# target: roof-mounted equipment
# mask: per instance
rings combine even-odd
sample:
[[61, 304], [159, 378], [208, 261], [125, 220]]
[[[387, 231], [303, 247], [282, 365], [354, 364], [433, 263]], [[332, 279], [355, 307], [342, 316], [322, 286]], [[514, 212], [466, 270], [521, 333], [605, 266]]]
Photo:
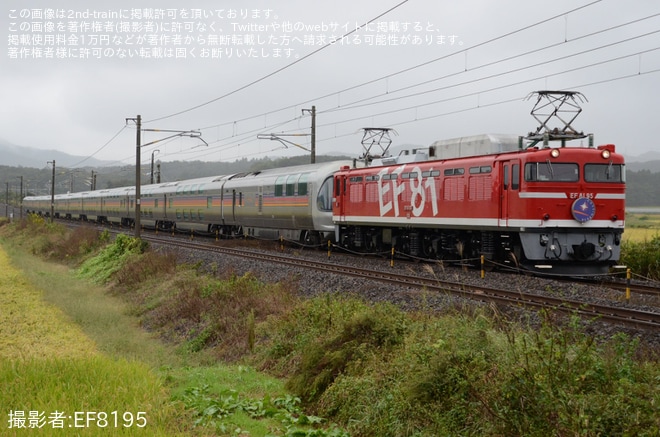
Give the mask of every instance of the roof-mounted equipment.
[[[536, 94], [537, 100], [530, 114], [540, 123], [534, 132], [530, 132], [525, 138], [533, 142], [527, 147], [532, 147], [542, 141], [544, 147], [548, 147], [548, 141], [561, 141], [561, 147], [565, 147], [566, 141], [584, 138], [588, 135], [573, 128], [572, 124], [582, 110], [579, 104], [587, 101], [586, 97], [580, 92], [572, 91], [548, 91], [546, 90], [534, 92], [529, 94], [526, 99], [529, 100]], [[558, 127], [553, 127], [549, 125], [554, 118], [560, 122]]]

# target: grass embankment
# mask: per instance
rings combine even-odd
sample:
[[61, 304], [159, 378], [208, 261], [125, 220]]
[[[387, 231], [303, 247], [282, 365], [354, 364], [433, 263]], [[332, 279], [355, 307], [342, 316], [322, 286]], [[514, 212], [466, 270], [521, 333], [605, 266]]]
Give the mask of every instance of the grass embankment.
[[49, 435], [55, 432], [71, 433], [72, 428], [81, 435], [97, 435], [106, 428], [115, 428], [115, 421], [119, 421], [118, 428], [126, 427], [127, 435], [140, 434], [157, 435], [176, 435], [181, 428], [179, 413], [166, 394], [161, 379], [144, 364], [138, 361], [111, 357], [100, 352], [94, 342], [66, 315], [56, 307], [45, 302], [41, 290], [33, 286], [21, 272], [12, 266], [5, 252], [0, 249], [0, 387], [0, 403], [3, 407], [3, 419], [0, 434], [7, 435], [18, 430], [22, 423], [33, 432], [40, 431], [40, 435]]
[[[11, 287], [3, 288], [20, 308], [2, 308], [1, 314], [21, 315], [27, 307], [29, 319], [24, 324], [33, 328], [16, 335], [16, 328], [0, 331], [2, 342], [8, 348], [0, 350], [4, 393], [0, 396], [0, 404], [16, 411], [24, 411], [28, 427], [28, 411], [44, 411], [47, 422], [42, 428], [43, 433], [57, 432], [48, 421], [48, 415], [57, 411], [71, 412], [73, 418], [64, 423], [65, 432], [73, 430], [84, 435], [113, 435], [114, 421], [121, 427], [124, 423], [123, 412], [133, 412], [133, 431], [142, 435], [307, 435], [343, 435], [339, 432], [308, 425], [319, 419], [302, 413], [299, 399], [286, 393], [282, 381], [258, 372], [249, 366], [236, 364], [218, 364], [213, 355], [203, 350], [199, 338], [177, 345], [178, 334], [167, 336], [171, 342], [163, 343], [145, 330], [136, 316], [146, 311], [135, 302], [158, 306], [160, 298], [168, 302], [173, 311], [178, 307], [175, 296], [167, 297], [180, 287], [186, 288], [186, 279], [195, 268], [177, 268], [171, 255], [142, 254], [145, 246], [123, 236], [108, 245], [108, 234], [82, 228], [72, 233], [34, 217], [21, 223], [0, 228], [0, 241], [22, 273], [12, 267], [14, 274], [7, 281], [30, 286], [30, 292]], [[93, 419], [88, 427], [84, 414], [77, 423], [73, 411], [104, 411], [110, 414], [109, 425], [101, 430]], [[34, 350], [46, 359], [26, 362], [19, 358], [18, 351]], [[145, 411], [147, 427], [137, 430], [137, 411]], [[178, 326], [165, 310], [158, 319], [165, 325]], [[138, 396], [132, 404], [123, 396], [116, 396], [116, 389]], [[127, 289], [133, 281], [142, 282], [142, 288]], [[78, 348], [84, 350], [90, 357], [79, 359]], [[45, 262], [31, 255], [36, 254], [59, 263]], [[70, 332], [77, 334], [73, 341], [60, 341], [71, 336]], [[2, 326], [19, 326], [13, 319]], [[28, 295], [33, 302], [30, 306], [24, 300]], [[57, 335], [50, 340], [43, 332]], [[39, 391], [25, 390], [34, 385]], [[48, 312], [33, 310], [48, 307]]]
[[[141, 251], [140, 244], [118, 240], [80, 266], [80, 274], [102, 277], [111, 253], [122, 260], [120, 268], [107, 276], [109, 289], [145, 327], [176, 345], [177, 358], [203, 357], [231, 362], [237, 366], [173, 367], [162, 371], [173, 398], [182, 401], [201, 428], [232, 435], [249, 429], [252, 435], [265, 435], [283, 421], [289, 433], [301, 423], [320, 421], [316, 416], [301, 414], [295, 395], [301, 398], [308, 412], [338, 423], [355, 436], [508, 435], [657, 435], [660, 424], [660, 367], [653, 351], [639, 350], [638, 341], [621, 334], [598, 340], [585, 333], [575, 318], [564, 323], [552, 314], [545, 314], [532, 326], [524, 326], [508, 321], [492, 308], [453, 307], [449, 301], [444, 315], [430, 310], [407, 314], [391, 304], [372, 305], [352, 296], [327, 294], [307, 301], [295, 297], [295, 283], [266, 285], [251, 275], [238, 276], [221, 272], [202, 273], [197, 266], [173, 266], [172, 255]], [[98, 239], [78, 236], [57, 237], [60, 244], [45, 243], [55, 235], [33, 237], [39, 233], [35, 227], [20, 244], [61, 260], [66, 241], [87, 240], [79, 247], [91, 248]], [[243, 384], [241, 379], [251, 379], [255, 367], [284, 378], [291, 396], [257, 383]], [[345, 435], [339, 428], [306, 429], [307, 435]], [[252, 417], [271, 418], [259, 431], [241, 421]], [[420, 293], [420, 306], [424, 308], [424, 293]], [[221, 377], [218, 368], [230, 369]], [[228, 389], [238, 387], [238, 394]]]

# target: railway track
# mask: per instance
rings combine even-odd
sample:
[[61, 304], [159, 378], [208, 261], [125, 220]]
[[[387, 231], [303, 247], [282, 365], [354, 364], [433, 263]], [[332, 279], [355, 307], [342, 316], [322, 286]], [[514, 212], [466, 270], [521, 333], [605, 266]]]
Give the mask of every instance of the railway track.
[[606, 282], [601, 284], [606, 287], [625, 292], [629, 290], [633, 294], [638, 294], [654, 296], [660, 296], [660, 288], [657, 286], [637, 284], [631, 284], [629, 285], [623, 282]]
[[645, 329], [660, 330], [660, 313], [646, 311], [618, 306], [595, 304], [536, 294], [468, 284], [418, 276], [360, 268], [345, 264], [332, 263], [302, 259], [298, 257], [294, 257], [221, 246], [210, 243], [167, 238], [149, 235], [142, 238], [153, 243], [179, 247], [187, 249], [203, 250], [265, 262], [272, 262], [302, 268], [372, 280], [408, 287], [416, 287], [439, 293], [448, 293], [477, 301], [537, 309], [547, 309], [566, 314], [577, 314], [584, 317]]

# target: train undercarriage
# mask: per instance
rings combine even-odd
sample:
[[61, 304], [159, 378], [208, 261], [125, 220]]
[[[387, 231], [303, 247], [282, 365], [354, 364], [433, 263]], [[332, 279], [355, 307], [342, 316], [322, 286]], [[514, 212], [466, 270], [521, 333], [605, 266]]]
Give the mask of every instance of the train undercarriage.
[[565, 230], [521, 232], [493, 230], [488, 231], [456, 229], [398, 228], [362, 226], [336, 226], [336, 238], [339, 245], [350, 251], [369, 254], [388, 255], [392, 252], [409, 258], [439, 260], [464, 264], [479, 265], [483, 255], [487, 269], [508, 268], [533, 271], [537, 273], [571, 275], [590, 275], [607, 273], [619, 258], [621, 231], [609, 229], [596, 230], [587, 232], [579, 230]]

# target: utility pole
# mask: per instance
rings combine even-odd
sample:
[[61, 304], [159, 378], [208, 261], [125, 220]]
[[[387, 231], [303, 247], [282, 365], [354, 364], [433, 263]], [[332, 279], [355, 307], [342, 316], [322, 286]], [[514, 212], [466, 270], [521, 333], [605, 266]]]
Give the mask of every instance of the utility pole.
[[140, 193], [141, 180], [141, 115], [138, 114], [136, 119], [134, 119], [136, 123], [136, 175], [135, 198], [135, 217], [134, 222], [135, 230], [135, 238], [141, 238], [140, 204], [141, 200], [141, 191]]
[[6, 207], [5, 216], [8, 217], [8, 202], [9, 186], [9, 182], [6, 182], [6, 194], [5, 205]]
[[169, 132], [174, 134], [164, 138], [144, 144], [141, 144], [141, 134], [142, 130], [141, 123], [141, 116], [137, 114], [137, 118], [126, 118], [126, 122], [133, 121], [136, 123], [136, 171], [135, 202], [135, 218], [134, 222], [135, 228], [135, 237], [140, 239], [141, 235], [140, 211], [141, 195], [140, 191], [141, 179], [141, 147], [151, 145], [167, 139], [182, 136], [188, 136], [192, 138], [199, 138], [207, 147], [208, 145], [201, 137], [201, 133], [197, 131], [161, 130], [162, 129], [144, 129], [144, 131], [157, 132]]
[[306, 109], [301, 110], [303, 113], [310, 112], [312, 120], [311, 123], [311, 163], [314, 164], [316, 160], [316, 108], [314, 104], [311, 109], [312, 110]]
[[52, 170], [51, 195], [51, 205], [50, 220], [51, 224], [53, 223], [54, 219], [54, 206], [55, 184], [55, 160], [51, 161], [48, 161], [47, 164], [49, 164], [52, 162], [53, 169]]
[[22, 221], [23, 217], [23, 176], [21, 175], [22, 176], [17, 176], [17, 178], [20, 178], [20, 183], [19, 202], [20, 218]]
[[160, 152], [161, 151], [157, 149], [153, 151], [152, 150], [151, 159], [150, 178], [150, 183], [153, 184], [154, 184], [154, 155], [156, 152]]
[[126, 118], [126, 122], [133, 121], [136, 123], [136, 166], [135, 189], [135, 213], [134, 224], [135, 228], [134, 230], [135, 238], [141, 238], [140, 205], [141, 165], [141, 115], [138, 114], [136, 118]]

